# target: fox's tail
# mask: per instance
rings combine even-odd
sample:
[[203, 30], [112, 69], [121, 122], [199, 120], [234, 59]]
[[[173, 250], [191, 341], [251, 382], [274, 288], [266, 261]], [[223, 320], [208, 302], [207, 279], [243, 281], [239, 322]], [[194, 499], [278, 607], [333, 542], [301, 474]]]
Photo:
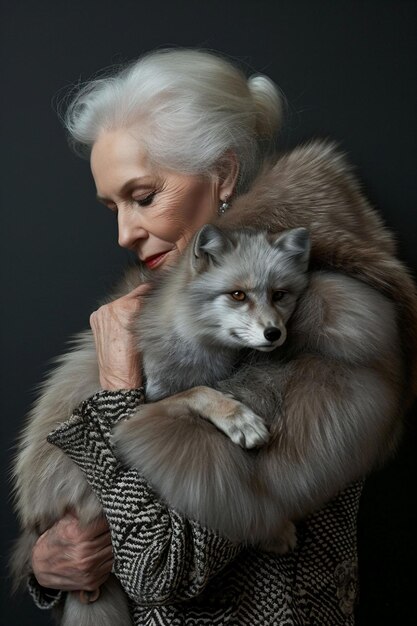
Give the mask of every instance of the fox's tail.
[[158, 403], [145, 405], [134, 417], [116, 426], [114, 441], [119, 454], [129, 466], [137, 468], [164, 500], [186, 516], [220, 532], [232, 541], [248, 540], [251, 544], [266, 539], [265, 528], [271, 534], [272, 527], [278, 529], [284, 518], [278, 512], [272, 498], [268, 497], [267, 488], [257, 476], [256, 469], [258, 452], [254, 450], [244, 450], [234, 443], [211, 423], [196, 415], [186, 414], [174, 416], [158, 414]]

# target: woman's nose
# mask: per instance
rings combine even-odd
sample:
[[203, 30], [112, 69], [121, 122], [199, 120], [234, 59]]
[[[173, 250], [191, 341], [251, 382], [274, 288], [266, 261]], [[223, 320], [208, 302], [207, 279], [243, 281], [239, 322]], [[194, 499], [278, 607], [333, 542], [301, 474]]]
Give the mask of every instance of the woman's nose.
[[138, 215], [129, 215], [124, 212], [119, 210], [118, 215], [118, 242], [121, 247], [128, 249], [134, 249], [140, 240], [147, 238], [148, 234], [140, 222]]

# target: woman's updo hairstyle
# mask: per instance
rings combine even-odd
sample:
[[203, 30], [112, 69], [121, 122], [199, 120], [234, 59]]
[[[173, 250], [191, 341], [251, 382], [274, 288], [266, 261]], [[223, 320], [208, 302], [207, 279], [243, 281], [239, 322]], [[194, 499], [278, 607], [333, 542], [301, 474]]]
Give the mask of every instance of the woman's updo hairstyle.
[[265, 146], [272, 141], [280, 125], [282, 114], [282, 100], [277, 86], [265, 76], [255, 75], [247, 79], [242, 71], [220, 56], [211, 52], [188, 49], [170, 49], [150, 53], [110, 75], [93, 80], [81, 86], [73, 96], [63, 118], [75, 151], [82, 156], [88, 156], [101, 131], [128, 128], [135, 132], [154, 164], [181, 172], [200, 174], [210, 174], [215, 171], [228, 151], [235, 151], [239, 164], [238, 192], [244, 190], [252, 180], [258, 169]]

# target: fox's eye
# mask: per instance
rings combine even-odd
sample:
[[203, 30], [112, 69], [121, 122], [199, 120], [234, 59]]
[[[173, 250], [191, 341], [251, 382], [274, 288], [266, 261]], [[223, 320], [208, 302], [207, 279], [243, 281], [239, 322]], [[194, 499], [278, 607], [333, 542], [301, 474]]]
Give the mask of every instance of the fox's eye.
[[279, 290], [272, 293], [272, 301], [275, 302], [281, 301], [285, 296], [287, 293], [287, 292], [283, 290]]
[[237, 290], [230, 294], [233, 299], [237, 301], [243, 301], [246, 299], [246, 295], [243, 291]]

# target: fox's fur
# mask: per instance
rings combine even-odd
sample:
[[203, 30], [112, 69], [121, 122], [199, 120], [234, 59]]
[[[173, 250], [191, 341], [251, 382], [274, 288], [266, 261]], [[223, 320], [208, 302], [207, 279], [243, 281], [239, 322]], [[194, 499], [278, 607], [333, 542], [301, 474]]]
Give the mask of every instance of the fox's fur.
[[[417, 298], [414, 284], [402, 263], [395, 258], [394, 240], [363, 196], [343, 156], [330, 145], [317, 142], [292, 151], [264, 170], [249, 192], [237, 200], [220, 221], [230, 231], [243, 226], [275, 232], [306, 226], [311, 236], [311, 279], [289, 323], [287, 343], [268, 356], [257, 352], [253, 361], [243, 360], [236, 374], [217, 384], [213, 392], [207, 387], [182, 392], [173, 401], [150, 404], [116, 431], [115, 440], [125, 456], [133, 459], [169, 503], [235, 538], [252, 542], [269, 540], [284, 520], [310, 511], [354, 479], [367, 473], [394, 448], [401, 430], [401, 416], [414, 397], [417, 384]], [[31, 549], [38, 536], [72, 507], [84, 525], [102, 513], [80, 470], [58, 449], [46, 442], [46, 435], [71, 414], [76, 406], [99, 389], [95, 348], [91, 331], [78, 336], [72, 351], [63, 356], [46, 383], [23, 432], [14, 469], [16, 505], [23, 530], [12, 559], [16, 578], [24, 578], [30, 570]], [[241, 407], [240, 402], [268, 423], [271, 438], [260, 450], [244, 451], [199, 414], [209, 417], [223, 407]], [[124, 617], [106, 622], [102, 616], [111, 607], [126, 611], [126, 602], [121, 588], [106, 601], [105, 589], [97, 602], [82, 607], [72, 593], [67, 595], [64, 626], [97, 624], [117, 626], [128, 623]], [[132, 289], [141, 279], [137, 273], [129, 272], [115, 298]], [[144, 449], [154, 434], [159, 445]], [[178, 483], [167, 478], [170, 471], [181, 477]], [[135, 437], [135, 446], [129, 448], [129, 436]]]
[[[138, 323], [151, 403], [141, 406], [129, 420], [116, 425], [113, 440], [118, 453], [128, 465], [138, 469], [170, 506], [233, 539], [272, 548], [284, 529], [284, 546], [281, 541], [276, 548], [281, 551], [287, 542], [288, 521], [306, 514], [363, 474], [394, 447], [398, 436], [398, 409], [403, 390], [403, 371], [395, 307], [385, 296], [356, 279], [328, 270], [311, 271], [307, 289], [300, 237], [304, 228], [283, 232], [269, 252], [263, 234], [234, 230], [224, 237], [231, 249], [210, 239], [198, 254], [198, 264], [190, 250], [150, 296]], [[279, 347], [267, 355], [262, 332], [272, 326], [280, 329]], [[238, 289], [248, 293], [247, 304], [232, 302], [226, 294]], [[237, 361], [233, 346], [252, 349]], [[283, 299], [273, 304], [272, 293], [280, 289], [287, 292]], [[265, 437], [259, 417], [270, 427], [270, 441]], [[250, 453], [231, 442], [247, 447], [266, 444]], [[200, 417], [205, 417], [228, 435], [228, 439]], [[289, 336], [284, 344], [287, 324]]]

